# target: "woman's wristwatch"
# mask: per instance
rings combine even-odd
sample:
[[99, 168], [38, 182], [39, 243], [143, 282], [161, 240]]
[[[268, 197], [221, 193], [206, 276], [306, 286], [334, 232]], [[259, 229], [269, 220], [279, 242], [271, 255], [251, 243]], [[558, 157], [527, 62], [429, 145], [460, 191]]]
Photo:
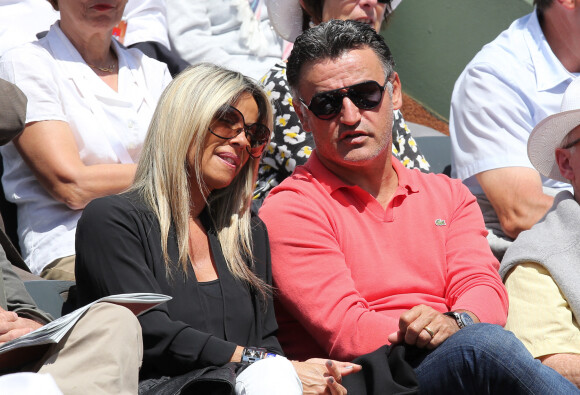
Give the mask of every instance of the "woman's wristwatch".
[[276, 357], [278, 355], [274, 353], [269, 353], [265, 348], [251, 347], [245, 347], [242, 353], [241, 362], [251, 364], [259, 360], [272, 357]]
[[451, 312], [442, 313], [445, 315], [455, 319], [460, 329], [462, 329], [467, 326], [475, 324], [475, 323], [469, 314], [465, 312], [457, 313], [459, 312], [449, 311]]

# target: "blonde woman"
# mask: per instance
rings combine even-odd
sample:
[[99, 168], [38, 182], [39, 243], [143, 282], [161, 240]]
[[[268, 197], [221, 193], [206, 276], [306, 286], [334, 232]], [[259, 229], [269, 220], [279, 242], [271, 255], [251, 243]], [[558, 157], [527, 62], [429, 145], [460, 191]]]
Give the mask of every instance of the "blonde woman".
[[219, 391], [235, 387], [238, 393], [324, 393], [341, 394], [347, 391], [340, 385], [341, 375], [360, 369], [352, 364], [314, 360], [303, 363], [291, 362], [280, 356], [282, 351], [275, 334], [277, 328], [272, 303], [270, 255], [265, 225], [248, 210], [259, 160], [270, 135], [272, 115], [267, 96], [258, 85], [242, 75], [213, 65], [201, 64], [186, 70], [171, 83], [161, 97], [145, 142], [134, 185], [127, 193], [97, 199], [87, 206], [78, 224], [76, 275], [80, 301], [84, 304], [108, 294], [131, 292], [156, 292], [172, 295], [171, 301], [140, 316], [144, 341], [144, 355], [141, 377], [154, 394], [162, 390], [156, 386], [170, 385], [171, 377], [192, 378]]

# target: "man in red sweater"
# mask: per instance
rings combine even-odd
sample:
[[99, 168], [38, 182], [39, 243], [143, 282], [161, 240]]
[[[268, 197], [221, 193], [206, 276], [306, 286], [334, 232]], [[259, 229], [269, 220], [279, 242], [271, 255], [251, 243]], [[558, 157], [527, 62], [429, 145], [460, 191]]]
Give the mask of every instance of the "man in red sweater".
[[332, 21], [308, 30], [297, 39], [288, 62], [287, 77], [295, 99], [293, 104], [305, 131], [313, 133], [316, 148], [306, 164], [271, 192], [260, 212], [270, 234], [274, 278], [279, 304], [277, 311], [282, 346], [289, 358], [330, 357], [342, 360], [351, 359], [373, 351], [384, 344], [406, 343], [407, 359], [415, 369], [422, 393], [480, 392], [501, 393], [573, 393], [577, 388], [554, 371], [537, 363], [513, 335], [502, 328], [506, 320], [508, 304], [506, 291], [497, 272], [499, 265], [489, 248], [482, 216], [474, 197], [460, 181], [407, 169], [391, 155], [392, 111], [401, 107], [401, 84], [390, 51], [381, 37], [365, 24], [351, 21]]

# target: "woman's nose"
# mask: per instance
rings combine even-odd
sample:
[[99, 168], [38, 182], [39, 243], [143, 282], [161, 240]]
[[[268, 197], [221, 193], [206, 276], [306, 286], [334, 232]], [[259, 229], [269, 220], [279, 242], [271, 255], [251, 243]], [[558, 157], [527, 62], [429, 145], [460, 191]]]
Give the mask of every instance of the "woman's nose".
[[238, 146], [242, 148], [243, 149], [250, 146], [250, 142], [245, 129], [243, 129], [243, 130], [230, 140], [230, 144]]

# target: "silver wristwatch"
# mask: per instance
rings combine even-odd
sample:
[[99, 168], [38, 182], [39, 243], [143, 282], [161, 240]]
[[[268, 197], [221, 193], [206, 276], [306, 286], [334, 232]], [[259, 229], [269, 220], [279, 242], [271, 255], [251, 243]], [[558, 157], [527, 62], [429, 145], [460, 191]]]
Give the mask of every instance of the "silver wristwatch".
[[244, 363], [251, 364], [259, 360], [272, 357], [276, 357], [278, 354], [268, 352], [265, 348], [251, 347], [245, 347], [242, 353], [241, 362]]
[[469, 314], [465, 312], [458, 313], [458, 312], [451, 311], [449, 312], [444, 313], [444, 315], [454, 318], [458, 325], [460, 329], [462, 329], [467, 326], [475, 324], [475, 323]]

